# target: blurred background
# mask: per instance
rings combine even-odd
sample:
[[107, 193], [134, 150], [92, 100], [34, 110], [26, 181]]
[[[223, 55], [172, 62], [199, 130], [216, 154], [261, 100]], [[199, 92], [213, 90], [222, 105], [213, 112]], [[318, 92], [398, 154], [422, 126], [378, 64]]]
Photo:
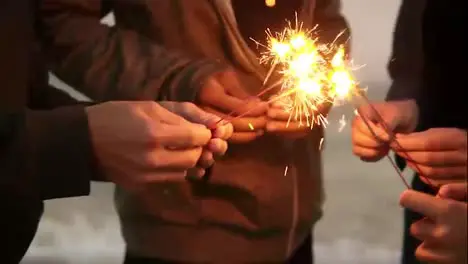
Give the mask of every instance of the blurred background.
[[[316, 264], [398, 264], [401, 240], [402, 212], [398, 205], [398, 198], [404, 187], [391, 165], [385, 160], [372, 164], [364, 163], [352, 155], [349, 124], [340, 132], [338, 120], [344, 115], [349, 122], [353, 116], [353, 110], [348, 106], [341, 106], [334, 109], [330, 117], [332, 121], [327, 129], [326, 144], [324, 151], [324, 167], [325, 187], [327, 196], [324, 216], [315, 229], [315, 240]], [[93, 183], [91, 197], [67, 199], [46, 202], [45, 213], [36, 237], [23, 263], [36, 264], [42, 263], [53, 264], [106, 264], [121, 263], [124, 247], [120, 235], [119, 224], [113, 206], [113, 188], [111, 184]], [[386, 71], [386, 64], [389, 57], [393, 28], [400, 1], [376, 0], [343, 0], [343, 10], [351, 26], [353, 38], [352, 43], [352, 54], [357, 65], [366, 65], [357, 72], [358, 79], [369, 87], [369, 96], [376, 100], [382, 100], [389, 85], [389, 81]], [[81, 96], [55, 78], [52, 78], [53, 85], [68, 91], [79, 98]], [[105, 21], [112, 24], [112, 17], [107, 17]]]

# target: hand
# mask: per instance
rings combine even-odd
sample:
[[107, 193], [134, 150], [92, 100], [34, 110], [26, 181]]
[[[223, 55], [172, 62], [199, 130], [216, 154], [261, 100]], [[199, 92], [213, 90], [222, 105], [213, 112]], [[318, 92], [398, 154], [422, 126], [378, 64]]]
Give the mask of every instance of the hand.
[[[352, 133], [353, 153], [365, 161], [378, 161], [388, 153], [389, 149], [390, 136], [382, 126], [378, 124], [380, 120], [374, 110], [369, 106], [364, 106], [359, 108], [359, 115], [354, 118], [352, 126]], [[418, 107], [414, 100], [405, 100], [403, 101], [398, 101], [373, 104], [373, 106], [381, 116], [390, 130], [395, 133], [408, 133], [413, 131], [416, 127], [418, 119]], [[375, 132], [376, 136], [372, 133], [364, 122], [362, 118], [366, 118], [371, 128]]]
[[[292, 138], [301, 138], [307, 135], [312, 129], [315, 124], [310, 122], [312, 122], [310, 114], [302, 113], [296, 115], [296, 113], [291, 113], [285, 110], [284, 106], [279, 102], [275, 102], [270, 105], [267, 113], [268, 119], [266, 127], [267, 132]], [[316, 111], [326, 116], [329, 111], [331, 107], [331, 104], [323, 107], [324, 108]]]
[[173, 113], [156, 103], [152, 102], [109, 102], [85, 108], [88, 116], [90, 135], [97, 160], [102, 170], [109, 180], [129, 190], [141, 187], [148, 183], [167, 180], [176, 177], [184, 178], [188, 169], [196, 166], [202, 153], [202, 147], [208, 144], [212, 136], [210, 130], [204, 125], [192, 123]]
[[[398, 155], [406, 159], [409, 167], [416, 171], [421, 173], [424, 177], [420, 178], [424, 181], [428, 180], [439, 185], [456, 182], [465, 182], [467, 179], [467, 131], [455, 128], [434, 128], [421, 132], [413, 133], [405, 135], [401, 134], [397, 134], [396, 138], [400, 144], [392, 143], [391, 147]], [[403, 153], [402, 149], [406, 150]]]
[[[198, 101], [202, 108], [207, 111], [215, 114], [225, 119], [229, 113], [234, 112], [232, 121], [228, 120], [232, 123], [234, 130], [233, 136], [228, 141], [234, 143], [246, 143], [254, 140], [263, 135], [266, 124], [266, 118], [267, 104], [255, 99], [252, 99], [241, 84], [236, 73], [232, 71], [226, 71], [212, 76], [205, 83], [199, 92]], [[239, 118], [234, 117], [238, 115], [249, 111], [244, 117]]]
[[[218, 157], [224, 155], [228, 147], [226, 140], [232, 136], [233, 132], [233, 126], [229, 123], [225, 122], [221, 122], [216, 128], [212, 130], [212, 137], [208, 143], [204, 148], [196, 167], [190, 170], [190, 176], [202, 177], [205, 173], [205, 170], [213, 165], [215, 161], [215, 157]], [[180, 116], [193, 123], [201, 124], [207, 127], [209, 127], [218, 122], [221, 118], [215, 115], [205, 112], [195, 105], [191, 103], [181, 103], [164, 101], [158, 103], [168, 110], [179, 115]]]
[[439, 197], [433, 197], [429, 195], [408, 190], [403, 193], [400, 201], [401, 205], [409, 209], [427, 216], [428, 217], [412, 224], [410, 231], [413, 236], [423, 242], [417, 249], [415, 253], [416, 257], [421, 261], [430, 263], [453, 264], [458, 264], [467, 263], [467, 256], [466, 252], [467, 246], [467, 202], [466, 198], [467, 194], [467, 183], [446, 185], [442, 187], [439, 193]]

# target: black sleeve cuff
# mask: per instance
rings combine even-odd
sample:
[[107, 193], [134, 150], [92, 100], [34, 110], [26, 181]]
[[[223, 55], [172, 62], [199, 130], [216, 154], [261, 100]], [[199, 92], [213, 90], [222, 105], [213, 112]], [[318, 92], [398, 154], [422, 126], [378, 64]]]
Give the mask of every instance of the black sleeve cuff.
[[95, 159], [89, 135], [87, 117], [83, 106], [75, 106], [60, 108], [49, 111], [28, 111], [26, 115], [26, 139], [28, 142], [26, 146], [27, 153], [26, 154], [29, 174], [36, 180], [40, 191], [40, 196], [43, 200], [49, 199], [88, 195], [90, 192], [90, 180], [96, 176]]

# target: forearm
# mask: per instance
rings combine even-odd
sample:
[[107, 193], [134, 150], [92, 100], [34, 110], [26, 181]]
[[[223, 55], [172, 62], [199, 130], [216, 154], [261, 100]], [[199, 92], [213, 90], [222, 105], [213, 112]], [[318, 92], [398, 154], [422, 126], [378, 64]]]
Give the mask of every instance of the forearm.
[[88, 127], [86, 114], [83, 106], [77, 106], [45, 111], [34, 111], [28, 110], [22, 113], [2, 115], [3, 138], [0, 147], [0, 175], [2, 175], [2, 185], [20, 194], [29, 195], [34, 192], [41, 200], [67, 197], [88, 195], [90, 190], [90, 180], [96, 175], [93, 152], [88, 133]]
[[188, 59], [180, 54], [168, 51], [134, 30], [107, 26], [100, 23], [101, 15], [101, 1], [63, 0], [45, 0], [43, 6], [43, 16], [44, 45], [49, 54], [48, 58], [54, 73], [66, 82], [96, 101], [117, 100], [163, 100], [192, 101], [200, 84], [209, 75], [219, 67], [208, 61], [196, 61]]
[[418, 101], [421, 91], [421, 83], [423, 72], [423, 58], [421, 22], [424, 9], [425, 1], [404, 0], [401, 4], [393, 35], [392, 52], [388, 65], [388, 69], [389, 75], [392, 80], [392, 84], [387, 95], [387, 101], [413, 99]]

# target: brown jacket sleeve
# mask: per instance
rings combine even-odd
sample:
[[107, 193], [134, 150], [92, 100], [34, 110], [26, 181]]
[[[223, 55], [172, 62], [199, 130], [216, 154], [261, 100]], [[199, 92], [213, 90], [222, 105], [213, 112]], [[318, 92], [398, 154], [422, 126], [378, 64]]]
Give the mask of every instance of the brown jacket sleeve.
[[341, 12], [341, 0], [316, 0], [315, 4], [313, 25], [318, 24], [319, 36], [319, 41], [325, 43], [332, 43], [334, 40], [336, 44], [344, 44], [348, 53], [350, 50], [350, 38], [351, 34], [349, 26], [346, 20]]
[[28, 197], [42, 200], [76, 196], [88, 195], [90, 190], [90, 179], [95, 175], [94, 156], [88, 133], [88, 126], [86, 114], [82, 106], [77, 106], [45, 111], [34, 111], [28, 110], [22, 113], [8, 114], [0, 114], [0, 174], [3, 178], [0, 182], [3, 190], [11, 190], [19, 197]]
[[44, 40], [44, 47], [47, 52], [51, 67], [57, 76], [95, 101], [116, 100], [139, 100], [143, 99], [162, 100], [193, 101], [195, 97], [197, 89], [207, 76], [218, 70], [219, 66], [206, 60], [190, 60], [174, 52], [170, 52], [141, 35], [130, 29], [106, 26], [99, 22], [107, 11], [103, 4], [112, 5], [112, 1], [84, 0], [44, 0], [41, 8], [42, 24], [42, 29]]

